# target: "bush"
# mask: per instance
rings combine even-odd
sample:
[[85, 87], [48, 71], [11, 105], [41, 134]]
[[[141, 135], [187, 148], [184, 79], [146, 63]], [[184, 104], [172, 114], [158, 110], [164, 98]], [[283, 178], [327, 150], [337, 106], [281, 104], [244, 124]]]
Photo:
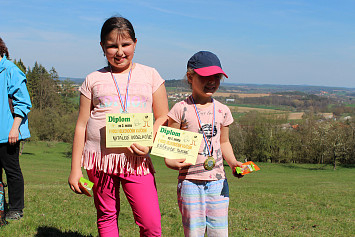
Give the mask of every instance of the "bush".
[[77, 115], [76, 111], [68, 113], [61, 114], [57, 109], [53, 108], [47, 108], [41, 110], [37, 109], [33, 109], [29, 114], [29, 126], [31, 134], [31, 140], [52, 141], [60, 141], [72, 143], [73, 139], [74, 133]]

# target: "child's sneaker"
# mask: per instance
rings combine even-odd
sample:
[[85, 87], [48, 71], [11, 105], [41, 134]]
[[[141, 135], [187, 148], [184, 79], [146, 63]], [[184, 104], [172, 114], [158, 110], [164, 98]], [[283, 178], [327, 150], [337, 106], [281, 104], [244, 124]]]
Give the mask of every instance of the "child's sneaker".
[[6, 213], [6, 220], [18, 220], [22, 218], [23, 216], [23, 212], [21, 211], [8, 211], [10, 212]]

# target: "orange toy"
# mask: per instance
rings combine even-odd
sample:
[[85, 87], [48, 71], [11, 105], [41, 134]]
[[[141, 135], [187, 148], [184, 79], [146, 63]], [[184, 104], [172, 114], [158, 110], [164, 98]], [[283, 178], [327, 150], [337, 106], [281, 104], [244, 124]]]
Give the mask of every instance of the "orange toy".
[[260, 169], [254, 162], [250, 161], [249, 162], [243, 163], [242, 167], [236, 167], [235, 169], [235, 173], [238, 175], [242, 175], [242, 176], [246, 174], [248, 174], [252, 172], [260, 170]]

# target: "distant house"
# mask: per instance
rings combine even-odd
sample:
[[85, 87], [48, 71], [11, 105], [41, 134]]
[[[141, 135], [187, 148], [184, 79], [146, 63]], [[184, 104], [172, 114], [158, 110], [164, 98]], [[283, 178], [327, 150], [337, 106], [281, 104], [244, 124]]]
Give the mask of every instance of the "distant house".
[[235, 102], [235, 99], [233, 98], [226, 98], [226, 103], [231, 102]]
[[299, 129], [299, 125], [297, 124], [293, 124], [293, 125], [289, 123], [284, 123], [286, 124], [281, 124], [281, 128], [285, 130], [286, 129], [295, 129], [295, 130]]
[[299, 130], [299, 125], [298, 124], [294, 124], [293, 126], [292, 124], [292, 128], [297, 130], [298, 128]]
[[322, 118], [329, 119], [333, 119], [334, 118], [334, 114], [332, 113], [322, 113], [320, 114], [324, 117]]
[[291, 124], [289, 123], [284, 123], [286, 124], [281, 124], [281, 128], [283, 129], [287, 129], [291, 128]]
[[351, 120], [353, 118], [350, 116], [346, 116], [341, 119], [341, 120], [348, 121], [346, 120]]

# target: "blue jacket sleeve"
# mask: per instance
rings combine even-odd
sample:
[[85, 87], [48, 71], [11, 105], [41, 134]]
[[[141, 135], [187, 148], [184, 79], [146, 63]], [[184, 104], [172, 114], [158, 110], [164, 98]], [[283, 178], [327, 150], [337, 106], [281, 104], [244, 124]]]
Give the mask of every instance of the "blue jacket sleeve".
[[12, 67], [8, 69], [9, 76], [7, 77], [8, 79], [8, 94], [9, 96], [12, 100], [13, 107], [14, 109], [14, 113], [24, 118], [26, 117], [30, 110], [32, 106], [30, 99], [30, 97], [26, 86], [26, 82], [27, 82], [25, 74], [17, 67]]

